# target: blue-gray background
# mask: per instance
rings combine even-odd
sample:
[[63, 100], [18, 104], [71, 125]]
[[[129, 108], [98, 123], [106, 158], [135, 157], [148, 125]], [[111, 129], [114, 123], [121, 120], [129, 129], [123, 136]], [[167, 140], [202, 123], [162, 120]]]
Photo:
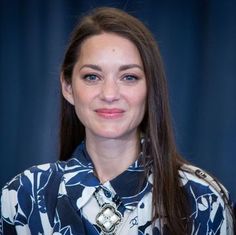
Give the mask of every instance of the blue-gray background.
[[121, 8], [140, 18], [151, 30], [159, 43], [166, 69], [169, 86], [172, 110], [177, 142], [181, 152], [188, 160], [209, 171], [219, 179], [230, 191], [234, 200], [236, 200], [235, 157], [236, 135], [236, 9], [236, 1], [232, 0], [177, 0], [164, 0], [108, 1], [38, 0], [0, 0], [0, 7], [0, 158], [0, 186], [14, 176], [32, 165], [56, 160], [58, 156], [58, 126], [59, 104], [59, 70], [68, 37], [80, 14], [96, 6], [111, 6]]

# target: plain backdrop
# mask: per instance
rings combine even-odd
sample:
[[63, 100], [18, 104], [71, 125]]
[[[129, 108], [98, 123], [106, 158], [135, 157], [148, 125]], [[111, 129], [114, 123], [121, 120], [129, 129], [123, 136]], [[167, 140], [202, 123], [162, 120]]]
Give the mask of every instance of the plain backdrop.
[[97, 6], [109, 6], [121, 8], [141, 19], [151, 30], [159, 44], [165, 65], [170, 94], [170, 99], [177, 144], [180, 151], [188, 160], [210, 172], [220, 180], [231, 193], [233, 200], [236, 200], [235, 157], [236, 133], [236, 0], [188, 0], [184, 1], [158, 0], [114, 1], [64, 0], [0, 0], [0, 155], [1, 159], [0, 168], [0, 183], [1, 187], [16, 174], [33, 165], [48, 162], [56, 161], [58, 157], [58, 131], [59, 109], [59, 76], [60, 66], [70, 33], [81, 14]]

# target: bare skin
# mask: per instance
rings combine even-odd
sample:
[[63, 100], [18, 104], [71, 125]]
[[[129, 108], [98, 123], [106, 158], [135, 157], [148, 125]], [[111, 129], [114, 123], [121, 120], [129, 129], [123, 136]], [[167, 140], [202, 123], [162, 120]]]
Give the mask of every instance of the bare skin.
[[83, 42], [78, 60], [74, 68], [72, 78], [72, 83], [68, 84], [62, 77], [61, 79], [63, 95], [75, 108], [76, 114], [85, 127], [86, 135], [86, 147], [95, 167], [97, 176], [102, 183], [112, 179], [127, 169], [137, 158], [140, 150], [139, 135], [138, 128], [143, 118], [145, 110], [147, 89], [146, 86], [146, 79], [141, 58], [136, 46], [130, 41], [118, 35], [110, 33], [105, 33], [88, 38]]
[[116, 139], [102, 140], [90, 141], [88, 136], [87, 138], [86, 145], [88, 153], [92, 158], [93, 162], [95, 166], [97, 176], [102, 184], [114, 178], [120, 174], [124, 171], [136, 160], [139, 153], [140, 145], [139, 141], [137, 137], [131, 138], [127, 140], [114, 140]]

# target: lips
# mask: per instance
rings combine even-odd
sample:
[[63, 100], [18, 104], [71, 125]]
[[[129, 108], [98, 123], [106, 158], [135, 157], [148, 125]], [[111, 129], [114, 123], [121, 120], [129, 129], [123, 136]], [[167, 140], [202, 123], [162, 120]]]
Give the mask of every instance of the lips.
[[121, 109], [114, 108], [110, 109], [103, 108], [101, 109], [96, 109], [95, 112], [101, 117], [108, 119], [114, 119], [122, 117], [125, 111]]

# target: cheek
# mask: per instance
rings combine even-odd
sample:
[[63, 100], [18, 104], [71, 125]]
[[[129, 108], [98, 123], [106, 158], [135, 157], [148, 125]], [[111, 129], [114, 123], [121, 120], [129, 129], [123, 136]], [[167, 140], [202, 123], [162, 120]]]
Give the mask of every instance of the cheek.
[[133, 108], [135, 113], [137, 114], [135, 115], [141, 115], [143, 117], [144, 114], [146, 109], [146, 92], [141, 92], [143, 93], [138, 93], [139, 95], [137, 96], [137, 92], [135, 96], [131, 96], [133, 97], [130, 99], [132, 104], [131, 104]]
[[138, 107], [139, 106], [141, 108], [143, 108], [143, 106], [146, 106], [147, 93], [145, 88], [144, 90], [138, 90], [132, 94], [133, 99], [132, 99], [134, 104]]
[[74, 86], [73, 93], [74, 100], [75, 102], [75, 106], [79, 106], [75, 108], [85, 107], [89, 104], [92, 98], [91, 95], [92, 93], [79, 84], [76, 85], [78, 86]]
[[89, 96], [86, 94], [89, 94], [85, 92], [81, 90], [74, 93], [74, 104], [76, 113], [79, 119], [82, 121], [81, 119], [83, 119], [86, 114], [86, 110], [88, 109], [91, 102], [90, 102], [91, 100]]
[[143, 119], [146, 111], [147, 103], [147, 95], [146, 90], [140, 95], [139, 100], [140, 106], [140, 110], [141, 108], [140, 113], [142, 117], [141, 119]]

